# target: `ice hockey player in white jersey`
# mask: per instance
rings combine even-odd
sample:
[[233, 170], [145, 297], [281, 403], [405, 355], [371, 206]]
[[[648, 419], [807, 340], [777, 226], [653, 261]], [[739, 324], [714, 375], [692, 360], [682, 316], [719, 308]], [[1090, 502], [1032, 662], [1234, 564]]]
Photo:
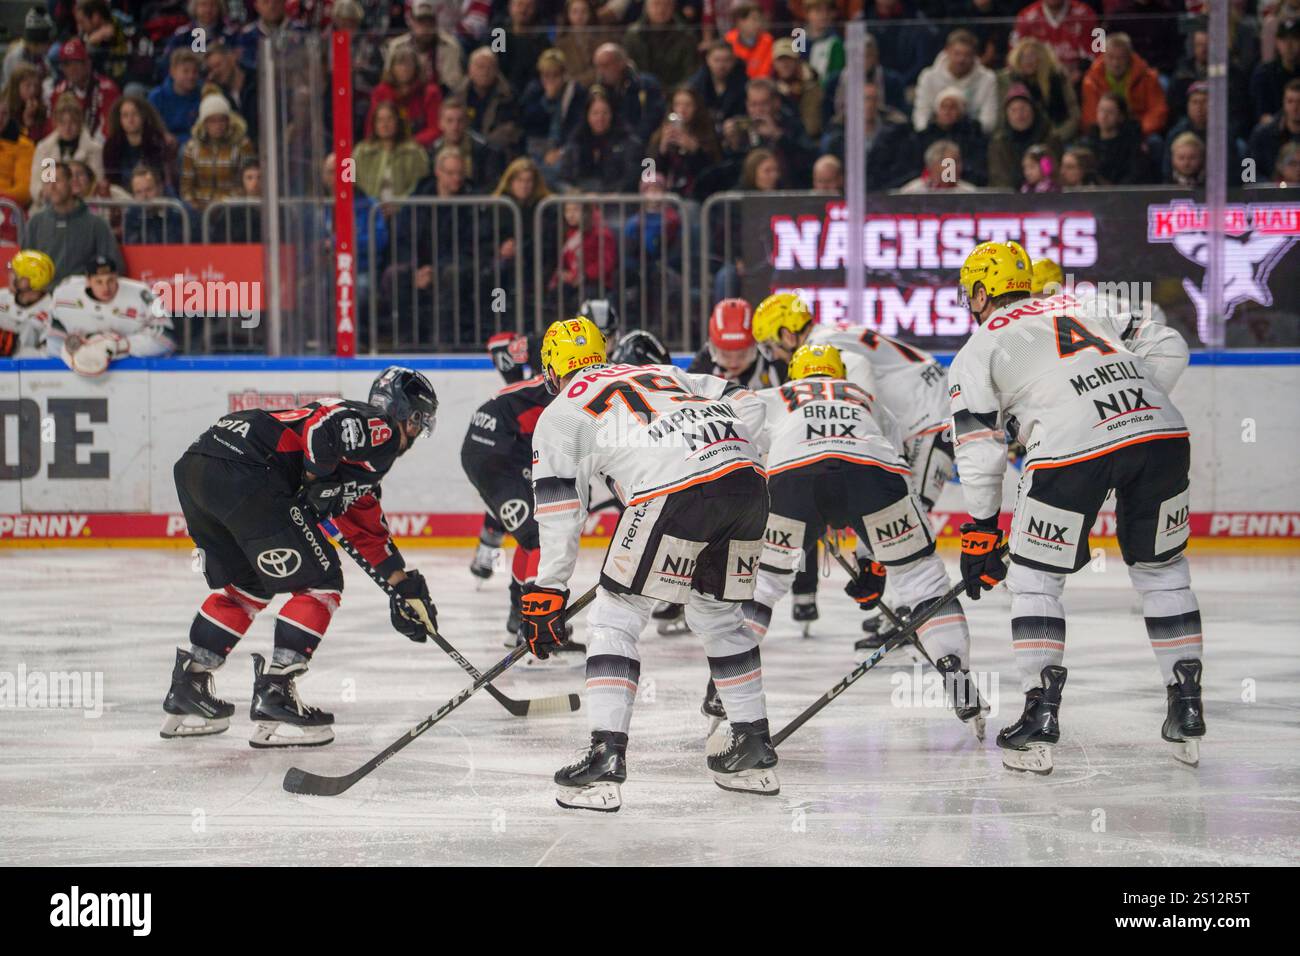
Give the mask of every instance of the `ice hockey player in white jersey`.
[[56, 287], [53, 294], [53, 313], [47, 340], [49, 354], [62, 359], [73, 371], [88, 376], [102, 374], [112, 362], [129, 356], [150, 357], [167, 356], [176, 349], [171, 336], [172, 322], [146, 283], [118, 276], [116, 265], [108, 257], [96, 256], [86, 274], [69, 276]]
[[[1026, 700], [1023, 717], [997, 735], [1006, 767], [1046, 774], [1052, 770], [1052, 748], [1060, 736], [1059, 708], [1067, 671], [1063, 664], [1067, 624], [1061, 598], [1066, 577], [1090, 561], [1089, 533], [1109, 492], [1115, 491], [1117, 537], [1134, 586], [1141, 596], [1148, 635], [1167, 688], [1167, 716], [1161, 731], [1179, 759], [1195, 766], [1205, 726], [1201, 710], [1202, 630], [1184, 551], [1189, 533], [1189, 429], [1168, 394], [1187, 364], [1187, 346], [1176, 332], [1154, 322], [1140, 323], [1125, 342], [1132, 315], [1113, 315], [1093, 301], [1080, 301], [1067, 294], [1033, 297], [1030, 259], [1017, 243], [985, 242], [972, 250], [960, 272], [961, 292], [978, 326], [954, 359], [949, 375], [957, 461], [971, 522], [962, 526], [962, 573], [972, 600], [1004, 578], [1012, 597], [1012, 642]], [[999, 550], [1003, 535], [998, 525], [1006, 460], [1005, 435], [1025, 446], [1024, 469], [1011, 526], [1009, 572]]]
[[562, 807], [610, 811], [620, 808], [629, 730], [640, 670], [637, 640], [657, 600], [685, 603], [689, 628], [700, 637], [731, 721], [727, 741], [706, 758], [714, 780], [723, 789], [764, 794], [777, 794], [776, 753], [770, 742], [758, 642], [743, 620], [742, 603], [752, 597], [767, 515], [767, 486], [754, 442], [763, 422], [763, 406], [750, 391], [712, 376], [690, 375], [673, 366], [607, 365], [604, 337], [589, 319], [556, 321], [546, 332], [540, 353], [544, 376], [557, 395], [538, 420], [533, 438], [533, 480], [541, 553], [535, 587], [522, 598], [523, 633], [533, 652], [541, 657], [564, 638], [566, 608], [593, 476], [605, 478], [626, 506], [611, 539], [587, 625], [586, 707], [591, 731], [591, 746], [577, 761], [555, 773]]
[[[865, 609], [875, 608], [882, 597], [886, 567], [893, 592], [919, 614], [943, 598], [951, 584], [921, 503], [906, 482], [909, 469], [900, 456], [893, 417], [859, 385], [846, 379], [844, 362], [834, 345], [803, 345], [791, 357], [788, 383], [756, 393], [766, 407], [766, 425], [761, 443], [765, 446], [770, 510], [755, 597], [745, 605], [746, 622], [760, 637], [766, 632], [774, 604], [788, 591], [807, 550], [829, 529], [853, 528], [858, 538], [858, 576], [845, 590]], [[969, 630], [960, 602], [954, 598], [919, 629], [919, 640], [944, 676], [958, 717], [983, 738], [984, 725], [979, 698], [969, 674]]]
[[15, 254], [8, 264], [8, 287], [0, 290], [0, 358], [15, 358], [34, 357], [43, 353], [41, 346], [45, 338], [51, 313], [50, 287], [55, 274], [55, 266], [48, 254], [35, 250], [24, 250]]
[[[794, 350], [804, 344], [835, 344], [844, 361], [848, 379], [858, 384], [883, 405], [898, 423], [904, 459], [910, 468], [909, 484], [929, 514], [953, 473], [953, 450], [943, 369], [930, 354], [868, 328], [816, 324], [810, 308], [796, 293], [776, 293], [763, 300], [754, 313], [754, 333], [760, 349], [773, 359], [788, 361]], [[870, 614], [862, 622], [867, 635], [855, 644], [856, 649], [874, 650], [884, 641], [879, 614]]]

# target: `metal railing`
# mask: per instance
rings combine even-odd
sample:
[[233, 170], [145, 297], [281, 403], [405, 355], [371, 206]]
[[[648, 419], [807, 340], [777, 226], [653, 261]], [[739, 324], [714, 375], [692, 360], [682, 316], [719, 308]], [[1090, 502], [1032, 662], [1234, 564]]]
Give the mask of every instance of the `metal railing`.
[[16, 244], [19, 248], [23, 247], [25, 238], [27, 217], [23, 207], [11, 199], [5, 198], [0, 198], [0, 231], [5, 231], [12, 224], [15, 230]]
[[[676, 195], [588, 194], [551, 196], [539, 202], [534, 212], [534, 328], [540, 333], [550, 321], [572, 315], [586, 298], [610, 298], [618, 311], [624, 328], [642, 328], [659, 336], [669, 348], [690, 350], [692, 338], [691, 234], [696, 222], [692, 207]], [[564, 206], [579, 206], [580, 223], [576, 225], [566, 223]], [[657, 244], [651, 232], [648, 216], [659, 214]], [[678, 217], [673, 225], [665, 212], [672, 209]], [[546, 241], [550, 230], [554, 240], [553, 247]], [[549, 248], [553, 262], [545, 262]], [[629, 206], [637, 211], [629, 218]], [[592, 253], [598, 261], [588, 262]]]
[[[700, 211], [700, 236], [699, 281], [701, 289], [699, 319], [699, 329], [706, 329], [715, 298], [714, 281], [718, 272], [726, 268], [740, 258], [740, 250], [735, 247], [732, 217], [734, 207], [747, 198], [753, 198], [755, 194], [738, 191], [714, 193], [703, 204]], [[835, 194], [806, 190], [764, 191], [761, 197], [769, 199], [825, 197], [829, 202], [843, 198]], [[714, 211], [720, 207], [724, 209], [719, 233], [715, 233]], [[716, 269], [712, 260], [715, 250], [715, 235], [720, 241], [720, 255]], [[739, 291], [728, 290], [727, 295], [739, 295]]]
[[[125, 244], [130, 241], [125, 231], [130, 222], [130, 212], [138, 209], [141, 222], [146, 222], [150, 211], [160, 211], [161, 237], [157, 242], [191, 244], [191, 213], [189, 208], [178, 199], [167, 197], [146, 200], [93, 197], [85, 200], [87, 207], [93, 212], [103, 209], [108, 211], [115, 236]], [[167, 213], [168, 209], [176, 217], [176, 221]], [[174, 234], [174, 230], [179, 230], [179, 235]]]
[[[508, 327], [525, 331], [524, 223], [520, 209], [514, 201], [500, 196], [414, 196], [374, 204], [367, 215], [369, 332], [368, 351], [378, 355], [381, 344], [394, 351], [484, 347], [489, 335]], [[509, 262], [500, 255], [506, 240], [513, 240], [515, 248]], [[382, 215], [388, 237], [382, 248], [377, 228]], [[503, 230], [503, 217], [509, 218], [510, 231]]]

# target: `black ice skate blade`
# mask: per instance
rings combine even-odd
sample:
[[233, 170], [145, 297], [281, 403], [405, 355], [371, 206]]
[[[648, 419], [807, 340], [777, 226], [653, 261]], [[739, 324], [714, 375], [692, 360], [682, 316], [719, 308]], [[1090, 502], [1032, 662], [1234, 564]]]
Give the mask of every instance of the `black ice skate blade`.
[[271, 744], [265, 743], [260, 743], [250, 740], [248, 745], [255, 749], [277, 750], [290, 749], [302, 749], [312, 747], [318, 747], [327, 745], [333, 742], [335, 738], [331, 738], [323, 740], [304, 743]]
[[715, 778], [714, 782], [717, 787], [725, 791], [748, 795], [767, 797], [772, 797], [780, 794], [780, 787], [770, 791], [764, 791], [725, 786]]
[[556, 801], [557, 806], [567, 810], [582, 810], [601, 813], [617, 813], [621, 808], [621, 804], [611, 807], [600, 807], [581, 805], [567, 804], [563, 802], [557, 796]]

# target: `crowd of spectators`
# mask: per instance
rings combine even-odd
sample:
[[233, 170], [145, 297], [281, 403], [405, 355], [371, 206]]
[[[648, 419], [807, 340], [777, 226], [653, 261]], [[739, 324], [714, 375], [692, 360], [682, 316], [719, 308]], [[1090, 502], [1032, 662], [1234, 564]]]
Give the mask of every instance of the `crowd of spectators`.
[[[1208, 42], [1203, 0], [739, 0], [113, 0], [51, 0], [32, 10], [5, 53], [0, 81], [0, 193], [35, 215], [51, 203], [42, 160], [67, 161], [73, 197], [178, 198], [192, 216], [219, 199], [259, 195], [257, 61], [260, 38], [282, 34], [352, 34], [356, 190], [364, 212], [411, 196], [493, 195], [511, 198], [526, 214], [546, 195], [577, 192], [668, 193], [698, 203], [723, 190], [843, 189], [845, 163], [864, 162], [869, 188], [922, 192], [992, 188], [1028, 192], [1134, 184], [1202, 185], [1206, 174]], [[1300, 0], [1230, 0], [1229, 182], [1300, 184]], [[592, 239], [628, 226], [601, 222], [600, 210], [573, 203], [547, 240], [495, 233], [487, 256], [499, 263], [543, 247], [551, 289], [601, 280], [612, 266]], [[441, 232], [398, 217], [378, 225], [388, 243], [416, 243], [408, 296], [463, 278], [439, 273]], [[866, 19], [864, 151], [846, 157], [845, 23]], [[135, 209], [113, 221], [127, 242], [177, 241], [176, 211]], [[683, 229], [674, 206], [655, 203], [633, 222], [663, 253]], [[222, 208], [220, 225], [257, 240], [256, 214]], [[333, 104], [293, 93], [293, 109], [329, 113]], [[716, 293], [733, 287], [736, 276], [719, 274]]]

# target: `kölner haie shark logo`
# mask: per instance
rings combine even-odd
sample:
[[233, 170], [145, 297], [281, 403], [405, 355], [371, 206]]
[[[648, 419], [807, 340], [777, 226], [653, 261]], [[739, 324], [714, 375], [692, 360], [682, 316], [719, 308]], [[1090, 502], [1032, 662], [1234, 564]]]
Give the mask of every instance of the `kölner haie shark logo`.
[[[1225, 256], [1223, 309], [1225, 321], [1230, 320], [1237, 306], [1246, 301], [1253, 301], [1265, 306], [1271, 306], [1274, 298], [1267, 283], [1272, 271], [1300, 236], [1300, 203], [1251, 203], [1226, 205], [1224, 211]], [[1205, 206], [1185, 200], [1148, 206], [1148, 242], [1170, 242], [1183, 256], [1204, 268], [1208, 257], [1208, 214]], [[1183, 278], [1183, 287], [1196, 308], [1198, 332], [1202, 341], [1208, 340], [1209, 330], [1207, 278], [1199, 285], [1190, 278]]]

